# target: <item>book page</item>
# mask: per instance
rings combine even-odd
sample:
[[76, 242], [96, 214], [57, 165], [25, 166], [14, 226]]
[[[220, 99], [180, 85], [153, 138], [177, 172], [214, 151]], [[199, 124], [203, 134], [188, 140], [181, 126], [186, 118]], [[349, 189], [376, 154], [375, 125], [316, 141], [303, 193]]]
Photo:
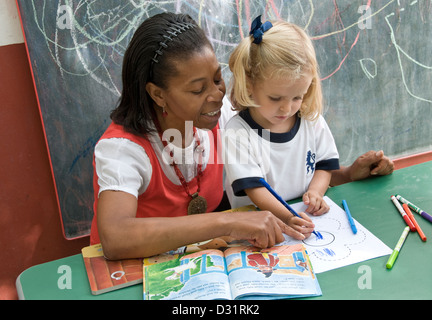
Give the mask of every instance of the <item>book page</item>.
[[205, 250], [198, 252], [179, 256], [178, 258], [166, 262], [150, 265], [144, 267], [144, 300], [158, 300], [162, 299], [177, 300], [202, 300], [225, 299], [231, 299], [231, 295], [228, 280], [223, 253], [218, 250]]
[[230, 248], [225, 251], [226, 262], [229, 275], [233, 298], [242, 299], [249, 298], [253, 299], [289, 298], [304, 296], [320, 295], [321, 293], [317, 280], [313, 272], [303, 245], [281, 246], [261, 250], [257, 248], [249, 246]]

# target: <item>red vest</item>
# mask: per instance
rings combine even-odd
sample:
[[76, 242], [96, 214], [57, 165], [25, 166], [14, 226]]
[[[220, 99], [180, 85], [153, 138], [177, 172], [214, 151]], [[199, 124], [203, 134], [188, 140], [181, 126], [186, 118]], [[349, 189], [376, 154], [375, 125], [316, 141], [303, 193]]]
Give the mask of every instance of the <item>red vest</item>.
[[[174, 217], [187, 215], [187, 211], [188, 205], [191, 199], [186, 193], [182, 185], [175, 185], [167, 178], [161, 167], [158, 159], [149, 141], [142, 137], [124, 131], [123, 127], [112, 122], [100, 139], [117, 138], [126, 138], [136, 143], [144, 148], [150, 160], [152, 168], [152, 174], [150, 182], [145, 192], [138, 197], [138, 207], [136, 217], [142, 218], [149, 217]], [[213, 212], [221, 201], [223, 193], [223, 184], [222, 180], [223, 172], [223, 165], [218, 156], [217, 150], [218, 142], [218, 126], [209, 132], [210, 138], [212, 131], [214, 140], [210, 139], [211, 150], [209, 161], [200, 180], [200, 196], [204, 197], [207, 201], [207, 212]], [[100, 242], [97, 226], [97, 209], [99, 188], [97, 175], [95, 169], [95, 163], [93, 160], [94, 174], [93, 180], [94, 194], [94, 215], [91, 228], [90, 243], [95, 244]], [[197, 190], [197, 182], [196, 177], [188, 183], [190, 191], [193, 195]]]

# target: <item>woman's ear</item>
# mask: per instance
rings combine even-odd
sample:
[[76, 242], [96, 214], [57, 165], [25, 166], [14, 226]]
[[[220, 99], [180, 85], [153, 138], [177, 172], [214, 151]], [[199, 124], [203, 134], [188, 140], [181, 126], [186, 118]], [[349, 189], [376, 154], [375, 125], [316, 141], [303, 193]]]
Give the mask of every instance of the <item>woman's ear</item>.
[[146, 90], [147, 92], [153, 100], [158, 106], [165, 106], [166, 104], [163, 93], [163, 89], [159, 87], [155, 84], [151, 82], [147, 82], [146, 85]]

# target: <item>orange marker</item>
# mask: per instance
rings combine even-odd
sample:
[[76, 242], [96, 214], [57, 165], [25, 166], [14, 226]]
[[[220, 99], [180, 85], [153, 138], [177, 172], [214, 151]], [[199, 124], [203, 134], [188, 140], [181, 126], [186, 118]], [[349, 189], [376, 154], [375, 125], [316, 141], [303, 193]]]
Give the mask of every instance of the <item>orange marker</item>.
[[421, 239], [425, 242], [427, 239], [425, 235], [416, 221], [415, 218], [412, 213], [407, 204], [404, 203], [402, 206], [403, 206], [403, 208], [414, 225]]
[[409, 227], [411, 232], [417, 231], [416, 230], [415, 226], [412, 221], [409, 217], [404, 210], [401, 205], [395, 197], [396, 196], [391, 196], [391, 199], [394, 204], [401, 215], [405, 222]]

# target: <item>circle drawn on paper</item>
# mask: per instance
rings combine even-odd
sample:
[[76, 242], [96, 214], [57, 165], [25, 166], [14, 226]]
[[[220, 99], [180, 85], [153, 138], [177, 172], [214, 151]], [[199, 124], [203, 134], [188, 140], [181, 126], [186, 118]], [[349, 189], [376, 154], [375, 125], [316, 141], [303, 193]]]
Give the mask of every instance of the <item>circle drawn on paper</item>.
[[302, 240], [302, 242], [310, 246], [317, 247], [326, 246], [330, 244], [335, 241], [335, 237], [332, 233], [325, 231], [319, 231], [323, 237], [323, 239], [319, 239], [313, 234], [308, 238], [304, 240]]

